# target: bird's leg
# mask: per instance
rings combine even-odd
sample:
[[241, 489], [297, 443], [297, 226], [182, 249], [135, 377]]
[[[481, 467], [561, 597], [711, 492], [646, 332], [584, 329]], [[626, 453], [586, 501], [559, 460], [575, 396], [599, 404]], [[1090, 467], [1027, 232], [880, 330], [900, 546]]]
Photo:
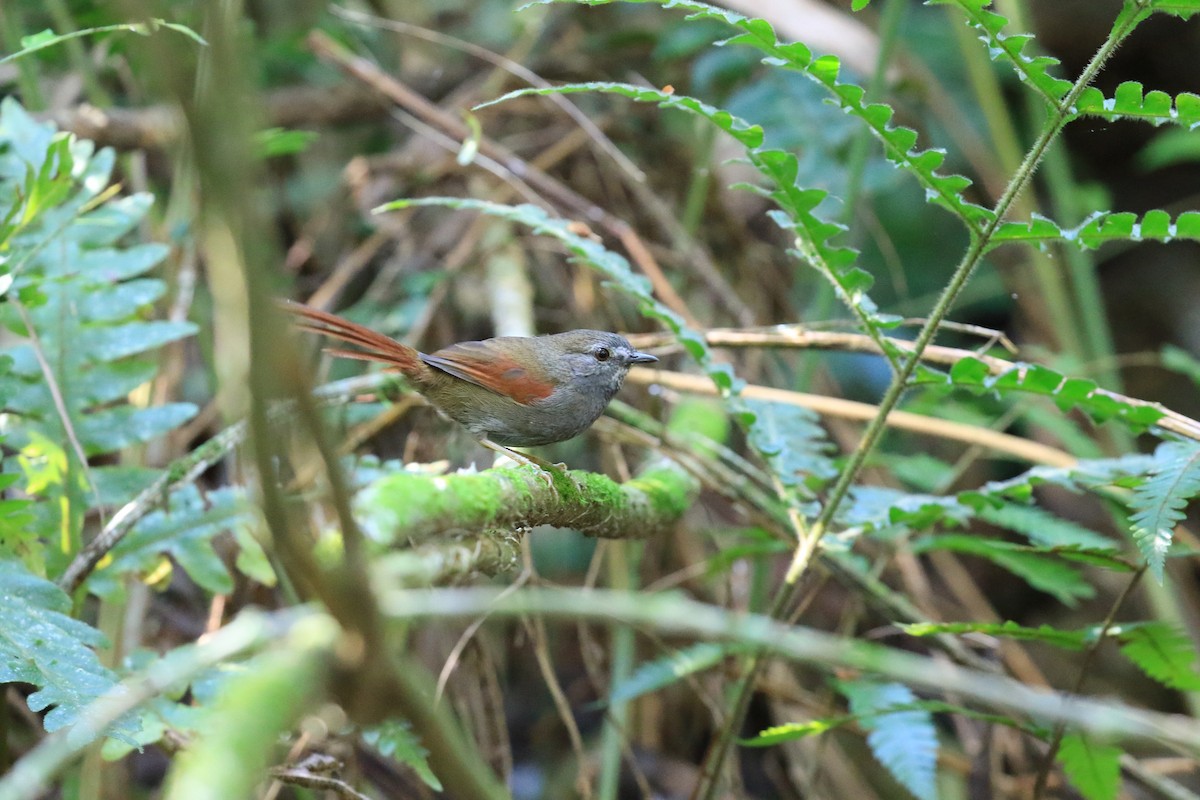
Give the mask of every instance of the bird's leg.
[[555, 491], [552, 472], [557, 471], [561, 472], [563, 468], [559, 465], [555, 465], [535, 456], [518, 452], [512, 449], [494, 442], [484, 436], [478, 440], [481, 445], [511, 459], [519, 464], [531, 466], [537, 471], [542, 479], [546, 481], [551, 489]]

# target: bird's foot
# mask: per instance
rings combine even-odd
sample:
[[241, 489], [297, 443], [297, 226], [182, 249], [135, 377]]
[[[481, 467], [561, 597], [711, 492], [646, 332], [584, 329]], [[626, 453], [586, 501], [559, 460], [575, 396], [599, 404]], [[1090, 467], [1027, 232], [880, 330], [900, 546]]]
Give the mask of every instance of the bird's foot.
[[508, 447], [495, 443], [488, 439], [481, 439], [480, 442], [483, 446], [520, 464], [532, 467], [538, 474], [541, 479], [546, 482], [551, 491], [557, 496], [557, 491], [554, 481], [554, 473], [565, 474], [567, 467], [564, 463], [553, 464], [534, 455], [519, 452]]

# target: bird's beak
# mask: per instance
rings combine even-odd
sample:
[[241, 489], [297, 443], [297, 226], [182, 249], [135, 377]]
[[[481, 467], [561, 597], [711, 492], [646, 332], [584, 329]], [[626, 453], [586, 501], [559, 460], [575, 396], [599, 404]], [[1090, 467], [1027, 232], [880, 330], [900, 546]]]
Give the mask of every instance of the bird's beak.
[[659, 359], [655, 356], [645, 353], [634, 351], [631, 355], [629, 362], [631, 364], [644, 364], [657, 362]]

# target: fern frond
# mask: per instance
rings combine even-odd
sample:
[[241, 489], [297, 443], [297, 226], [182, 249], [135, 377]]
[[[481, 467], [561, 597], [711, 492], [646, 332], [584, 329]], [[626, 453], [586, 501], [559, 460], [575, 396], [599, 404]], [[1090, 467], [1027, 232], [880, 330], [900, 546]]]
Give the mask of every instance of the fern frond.
[[766, 459], [785, 486], [803, 485], [810, 482], [818, 485], [832, 479], [838, 473], [832, 457], [833, 447], [815, 412], [797, 405], [747, 399], [744, 404], [755, 414], [756, 422], [750, 434], [751, 444]]
[[[973, 183], [962, 175], [944, 175], [938, 172], [945, 160], [945, 152], [939, 149], [916, 150], [918, 134], [910, 128], [891, 125], [894, 110], [886, 104], [865, 102], [865, 89], [855, 83], [840, 80], [840, 61], [832, 55], [815, 56], [807, 46], [798, 42], [788, 43], [780, 40], [769, 22], [691, 0], [626, 0], [635, 3], [654, 3], [669, 9], [685, 10], [688, 20], [698, 19], [719, 21], [738, 30], [738, 34], [718, 44], [747, 46], [761, 52], [764, 64], [797, 72], [820, 84], [843, 111], [862, 120], [881, 144], [885, 156], [895, 165], [915, 178], [924, 190], [926, 200], [952, 213], [972, 232], [979, 233], [996, 218], [992, 211], [966, 199], [965, 192]], [[585, 5], [604, 5], [613, 0], [585, 0]]]
[[1087, 800], [1115, 800], [1119, 793], [1121, 785], [1120, 770], [1120, 758], [1124, 751], [1119, 747], [1098, 743], [1079, 734], [1072, 733], [1063, 737], [1056, 759], [1062, 766], [1067, 777]]
[[411, 722], [404, 720], [389, 720], [361, 731], [364, 741], [386, 758], [391, 758], [413, 769], [425, 784], [435, 791], [443, 791], [443, 786], [432, 770], [428, 762], [428, 751], [421, 742], [420, 737], [413, 731]]
[[1174, 16], [1184, 19], [1188, 19], [1200, 12], [1200, 0], [1145, 0], [1145, 2], [1135, 4], [1127, 2], [1122, 14], [1134, 14], [1140, 19], [1147, 17], [1155, 13], [1160, 13]]
[[947, 550], [982, 557], [1007, 570], [1034, 588], [1052, 596], [1065, 605], [1073, 607], [1082, 599], [1087, 599], [1095, 595], [1095, 588], [1078, 571], [1057, 558], [1042, 554], [1041, 549], [995, 539], [989, 539], [973, 535], [948, 534], [921, 538], [912, 542], [913, 551], [919, 553], [934, 550]]
[[1180, 213], [1173, 222], [1168, 212], [1156, 209], [1144, 213], [1140, 220], [1133, 212], [1100, 212], [1092, 215], [1075, 227], [1064, 228], [1044, 216], [1034, 214], [1028, 222], [1005, 222], [999, 226], [988, 249], [1011, 243], [1031, 244], [1040, 246], [1052, 243], [1062, 243], [1086, 250], [1095, 249], [1108, 242], [1149, 241], [1165, 243], [1178, 240], [1200, 241], [1200, 212], [1190, 211]]
[[967, 357], [956, 361], [948, 372], [922, 366], [917, 369], [911, 382], [917, 385], [941, 384], [978, 391], [1021, 391], [1051, 397], [1062, 412], [1077, 409], [1086, 412], [1098, 423], [1116, 418], [1137, 430], [1143, 430], [1159, 421], [1167, 412], [1156, 404], [1124, 397], [1103, 390], [1094, 382], [1086, 379], [1069, 377], [1042, 365], [1017, 363], [997, 375], [987, 363], [977, 358]]
[[1196, 653], [1192, 640], [1182, 631], [1161, 621], [1114, 626], [1109, 634], [1121, 642], [1121, 652], [1151, 678], [1168, 687], [1182, 691], [1200, 691], [1200, 674], [1196, 669]]
[[608, 695], [607, 703], [612, 704], [627, 702], [635, 698], [667, 687], [691, 675], [708, 669], [719, 664], [729, 655], [747, 652], [750, 648], [734, 643], [712, 642], [701, 642], [670, 652], [659, 658], [643, 663], [625, 680], [614, 685]]
[[1161, 584], [1166, 555], [1174, 535], [1174, 528], [1183, 519], [1187, 503], [1200, 492], [1200, 445], [1180, 442], [1168, 442], [1159, 446], [1154, 455], [1154, 462], [1146, 481], [1134, 490], [1130, 506], [1136, 511], [1131, 520], [1133, 539], [1155, 577]]
[[[213, 539], [222, 533], [236, 531], [254, 525], [257, 519], [244, 491], [239, 488], [227, 487], [202, 494], [195, 486], [187, 485], [172, 493], [167, 508], [147, 514], [112, 551], [104, 566], [92, 573], [86, 585], [91, 592], [111, 600], [122, 597], [124, 588], [122, 576], [148, 572], [168, 555], [201, 587], [215, 594], [230, 593], [233, 589], [233, 580], [223, 560], [213, 548]], [[252, 547], [250, 558], [261, 558], [261, 546], [250, 536], [238, 538], [242, 551]]]
[[861, 680], [839, 683], [838, 689], [849, 701], [851, 711], [868, 731], [867, 741], [877, 760], [918, 800], [934, 800], [936, 796], [936, 768], [938, 741], [931, 713], [923, 709], [893, 710], [898, 706], [910, 706], [917, 701], [910, 688], [901, 684]]
[[1036, 91], [1048, 104], [1055, 105], [1070, 91], [1072, 85], [1070, 81], [1052, 75], [1050, 71], [1060, 63], [1057, 59], [1043, 55], [1029, 55], [1024, 51], [1034, 37], [1026, 33], [1009, 33], [1003, 29], [1010, 23], [1006, 18], [988, 8], [993, 0], [931, 0], [935, 4], [958, 6], [964, 14], [967, 24], [976, 29], [994, 61], [1004, 61], [1010, 65], [1022, 81]]
[[1155, 90], [1143, 94], [1143, 85], [1136, 81], [1127, 81], [1118, 85], [1111, 98], [1106, 97], [1098, 88], [1090, 87], [1081, 94], [1076, 107], [1078, 115], [1097, 117], [1112, 121], [1124, 119], [1140, 120], [1157, 126], [1166, 123], [1175, 123], [1190, 129], [1200, 128], [1200, 95], [1184, 92], [1173, 97], [1166, 92]]
[[[27, 700], [30, 711], [45, 712], [44, 725], [48, 732], [73, 724], [88, 705], [116, 685], [116, 676], [101, 664], [93, 649], [105, 643], [99, 630], [69, 616], [72, 604], [67, 595], [55, 585], [28, 572], [22, 564], [14, 560], [0, 559], [0, 610], [4, 623], [0, 628], [0, 682], [26, 682], [37, 688]], [[127, 739], [137, 732], [138, 724], [133, 717], [123, 720], [108, 734]]]

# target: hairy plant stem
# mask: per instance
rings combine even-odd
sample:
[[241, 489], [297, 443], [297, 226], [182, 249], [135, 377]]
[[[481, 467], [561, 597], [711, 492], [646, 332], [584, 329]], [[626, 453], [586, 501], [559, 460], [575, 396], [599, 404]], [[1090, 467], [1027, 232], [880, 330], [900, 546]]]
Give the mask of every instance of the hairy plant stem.
[[[767, 613], [770, 618], [780, 619], [798, 596], [808, 564], [871, 452], [886, 428], [887, 417], [898, 404], [920, 359], [987, 250], [992, 237], [1016, 198], [1028, 185], [1046, 150], [1072, 116], [1072, 110], [1081, 93], [1092, 81], [1106, 61], [1140, 21], [1142, 14], [1123, 14], [1108, 38], [1089, 62], [1068, 92], [1051, 111], [1038, 138], [1028, 152], [996, 204], [992, 218], [979, 232], [973, 229], [970, 246], [930, 313], [913, 346], [911, 354], [903, 361], [879, 404], [879, 409], [841, 473], [808, 536], [800, 539], [784, 584], [777, 592]], [[706, 757], [692, 800], [712, 800], [716, 795], [722, 765], [741, 726], [766, 655], [765, 650], [748, 657], [748, 664], [736, 687], [730, 718]], [[1146, 1], [1142, 0], [1135, 7], [1145, 7]]]

